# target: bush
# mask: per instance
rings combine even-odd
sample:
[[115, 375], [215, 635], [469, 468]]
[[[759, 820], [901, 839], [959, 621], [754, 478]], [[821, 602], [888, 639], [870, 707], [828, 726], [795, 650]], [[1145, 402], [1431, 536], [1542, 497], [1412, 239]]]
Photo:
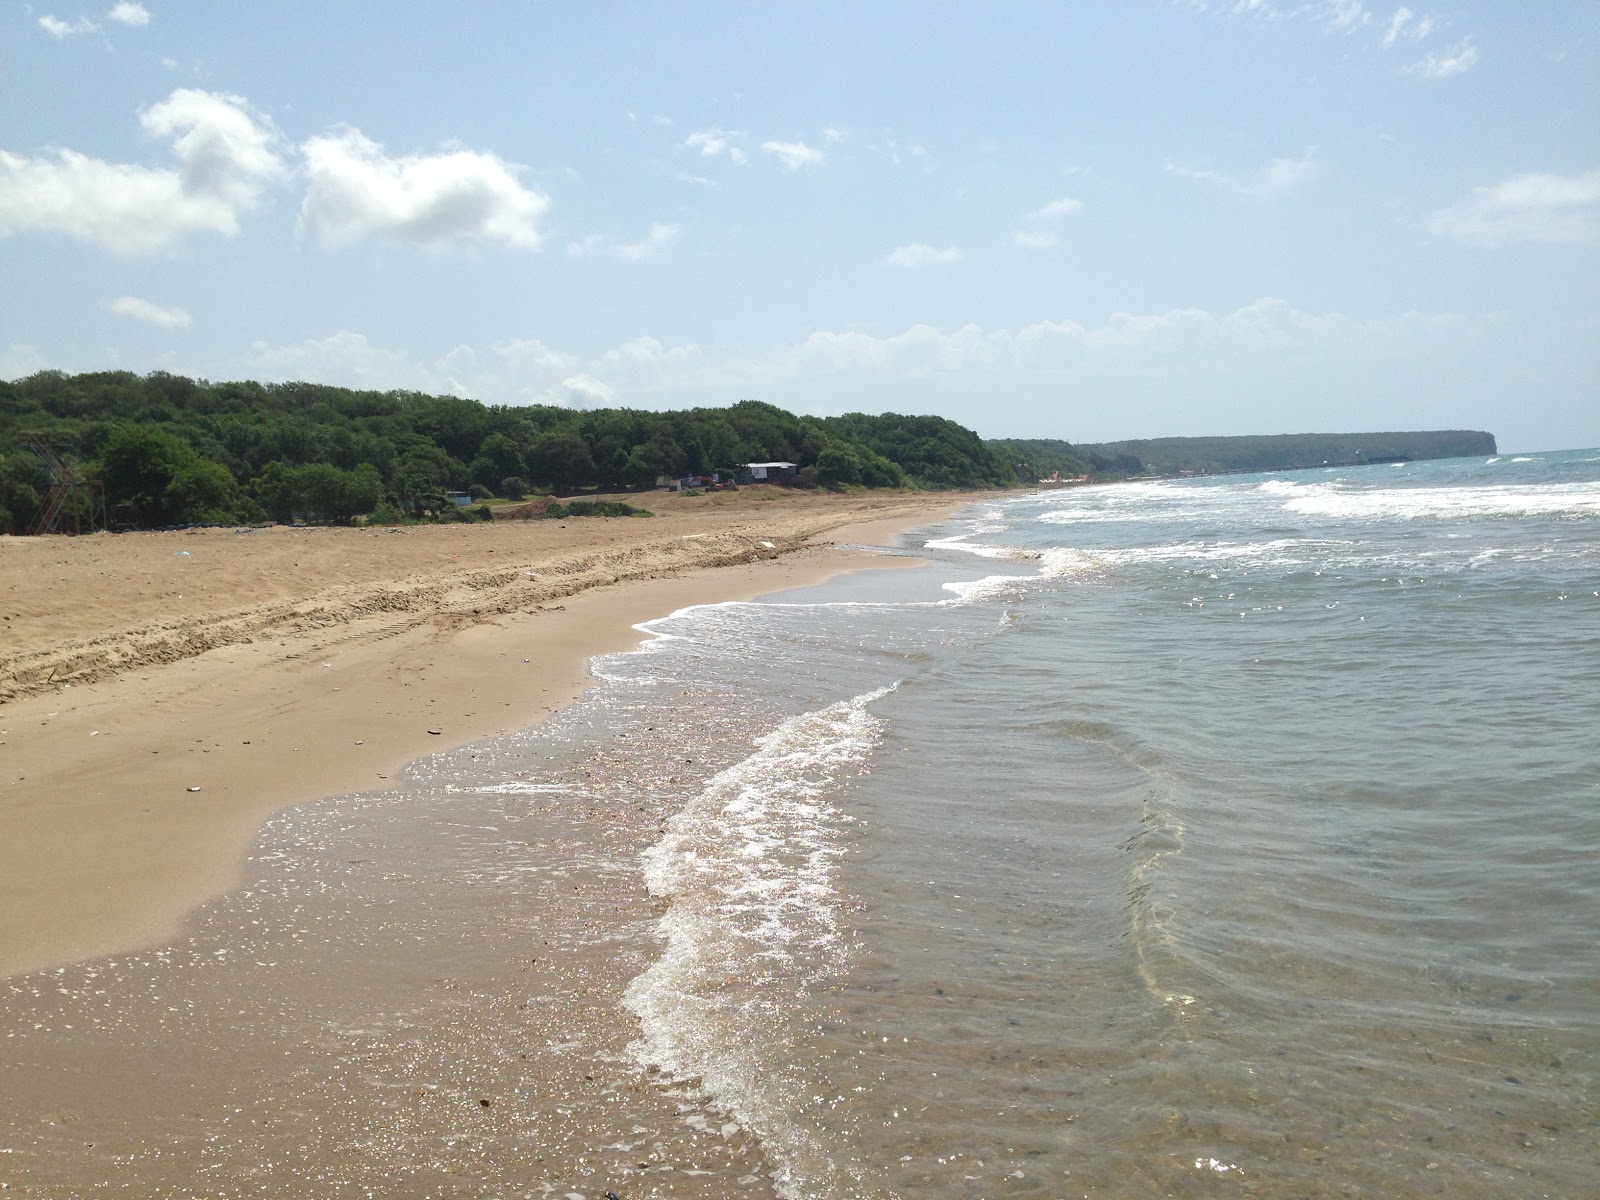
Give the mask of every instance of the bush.
[[374, 508], [368, 519], [368, 524], [383, 525], [398, 525], [404, 523], [406, 519], [404, 512], [387, 498], [378, 503]]
[[560, 519], [570, 517], [601, 516], [606, 517], [649, 517], [653, 515], [650, 511], [617, 501], [574, 500], [567, 504], [553, 503], [548, 506], [545, 512], [545, 518]]
[[527, 479], [520, 476], [508, 476], [500, 481], [500, 495], [506, 499], [516, 501], [524, 499], [529, 490], [529, 483]]
[[492, 498], [493, 494], [488, 488], [481, 484], [473, 483], [469, 489], [468, 493], [474, 501], [486, 501]]

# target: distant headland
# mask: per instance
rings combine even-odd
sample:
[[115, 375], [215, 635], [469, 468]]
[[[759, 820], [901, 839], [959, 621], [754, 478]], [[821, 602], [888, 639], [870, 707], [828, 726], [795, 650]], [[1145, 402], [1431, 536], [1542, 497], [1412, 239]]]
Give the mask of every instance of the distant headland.
[[1094, 444], [1041, 439], [1012, 439], [1008, 443], [1038, 478], [1145, 474], [1163, 476], [1289, 470], [1331, 466], [1351, 466], [1497, 454], [1495, 435], [1470, 429], [1336, 434], [1319, 433], [1138, 439]]

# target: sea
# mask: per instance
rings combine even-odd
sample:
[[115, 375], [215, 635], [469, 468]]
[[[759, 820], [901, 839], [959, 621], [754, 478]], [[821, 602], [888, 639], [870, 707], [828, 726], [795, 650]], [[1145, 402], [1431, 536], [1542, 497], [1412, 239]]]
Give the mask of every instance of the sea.
[[[889, 551], [913, 565], [861, 572], [754, 602], [698, 605], [648, 623], [639, 649], [594, 660], [595, 690], [542, 726], [418, 763], [400, 789], [275, 817], [255, 858], [256, 879], [175, 950], [32, 978], [12, 987], [8, 1055], [72, 1020], [110, 1030], [145, 1003], [140, 1025], [215, 1063], [262, 1043], [186, 1116], [105, 1159], [106, 1185], [139, 1178], [173, 1195], [778, 1196], [799, 1200], [1115, 1197], [1586, 1197], [1600, 1189], [1600, 449], [1125, 483], [988, 498]], [[11, 1169], [119, 1133], [109, 1115], [65, 1133], [13, 1131]], [[607, 1052], [559, 1025], [581, 986]], [[424, 1104], [457, 1105], [440, 1128], [418, 1125]], [[533, 1053], [541, 1087], [506, 1083]], [[213, 1032], [235, 1005], [252, 1032]], [[114, 1072], [132, 1095], [150, 1061]], [[213, 1163], [200, 1176], [161, 1163]], [[131, 1040], [107, 1035], [106, 1062]]]

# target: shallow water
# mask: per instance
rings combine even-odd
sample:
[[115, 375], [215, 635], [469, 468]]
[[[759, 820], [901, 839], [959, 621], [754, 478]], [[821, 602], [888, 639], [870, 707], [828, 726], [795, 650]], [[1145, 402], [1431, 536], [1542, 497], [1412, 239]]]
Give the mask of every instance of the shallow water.
[[[1230, 1188], [1254, 1195], [1581, 1195], [1600, 1184], [1595, 1088], [1600, 1006], [1592, 938], [1600, 902], [1600, 476], [1590, 453], [1060, 491], [991, 505], [926, 537], [938, 567], [781, 598], [789, 609], [750, 631], [807, 619], [806, 679], [841, 681], [874, 718], [869, 771], [828, 784], [829, 822], [843, 826], [824, 899], [838, 935], [801, 967], [753, 949], [734, 970], [726, 931], [706, 934], [705, 977], [696, 985], [644, 975], [685, 1010], [640, 1044], [643, 1058], [689, 1072], [763, 1138], [793, 1196], [1186, 1195]], [[656, 887], [678, 904], [717, 904], [688, 885]], [[720, 1072], [783, 1084], [755, 1095]], [[658, 1041], [699, 1039], [687, 1064]], [[992, 575], [951, 577], [964, 558]], [[739, 836], [721, 851], [736, 868]]]
[[262, 838], [255, 885], [202, 913], [183, 945], [0, 985], [0, 1177], [19, 1195], [536, 1195], [881, 1197], [1587, 1195], [1600, 1183], [1600, 973], [1593, 950], [1600, 878], [1600, 455], [1589, 452], [1053, 491], [984, 505], [917, 538], [927, 568], [855, 575], [765, 602], [695, 608], [655, 622], [642, 650], [597, 661], [598, 689], [545, 727], [418, 763], [400, 791], [282, 813]]

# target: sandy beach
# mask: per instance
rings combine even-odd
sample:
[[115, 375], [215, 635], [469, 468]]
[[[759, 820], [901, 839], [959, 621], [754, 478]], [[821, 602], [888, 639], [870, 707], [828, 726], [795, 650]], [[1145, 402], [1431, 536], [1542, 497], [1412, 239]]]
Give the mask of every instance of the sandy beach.
[[587, 659], [637, 642], [635, 624], [687, 605], [743, 598], [800, 585], [870, 563], [902, 563], [836, 547], [887, 542], [896, 530], [930, 521], [972, 499], [948, 495], [821, 495], [748, 488], [738, 493], [699, 497], [650, 495], [653, 519], [579, 519], [405, 528], [267, 528], [0, 540], [0, 907], [0, 978], [170, 939], [192, 909], [238, 884], [247, 852], [268, 815], [289, 805], [377, 787], [420, 755], [527, 725], [570, 703], [587, 686]]

